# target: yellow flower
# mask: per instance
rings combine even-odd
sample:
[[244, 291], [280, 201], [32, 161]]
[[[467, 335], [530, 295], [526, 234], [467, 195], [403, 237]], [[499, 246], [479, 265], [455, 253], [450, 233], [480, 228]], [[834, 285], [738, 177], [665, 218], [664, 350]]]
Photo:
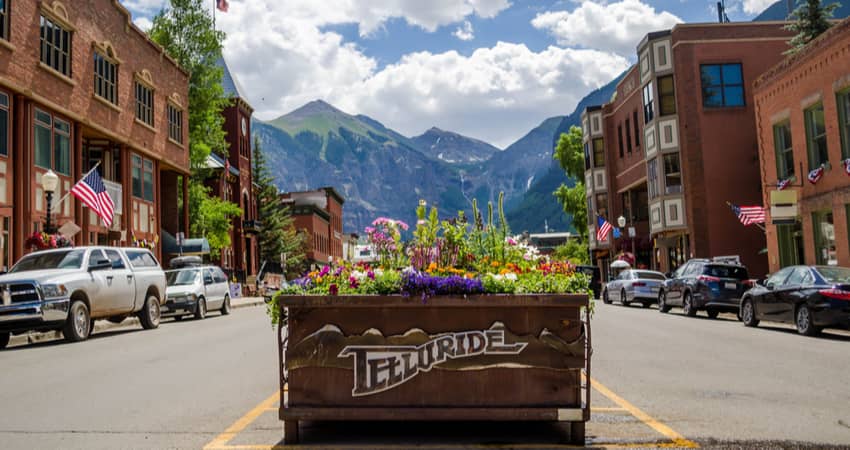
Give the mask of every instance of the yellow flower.
[[431, 262], [428, 267], [427, 269], [430, 273], [431, 272], [437, 269], [438, 266], [437, 265], [435, 262]]
[[494, 267], [499, 267], [500, 265], [501, 264], [497, 261], [495, 261], [491, 263], [491, 266]]
[[316, 284], [321, 284], [323, 280], [322, 277], [317, 277], [316, 280]]
[[465, 278], [470, 279], [474, 278], [474, 275], [471, 273], [468, 272], [465, 274]]
[[503, 269], [498, 272], [502, 275], [503, 275], [507, 274], [511, 272], [509, 269]]

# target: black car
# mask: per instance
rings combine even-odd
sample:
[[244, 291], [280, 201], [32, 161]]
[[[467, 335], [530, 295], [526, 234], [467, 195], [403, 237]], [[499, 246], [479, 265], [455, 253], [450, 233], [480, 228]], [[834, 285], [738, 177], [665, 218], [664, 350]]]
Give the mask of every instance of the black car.
[[731, 312], [738, 313], [742, 295], [750, 286], [747, 268], [736, 262], [726, 259], [721, 260], [697, 259], [691, 259], [674, 273], [668, 275], [669, 279], [665, 282], [659, 295], [659, 312], [667, 313], [673, 306], [681, 306], [685, 314], [692, 317], [696, 315], [698, 311], [705, 310], [709, 318], [716, 318], [720, 312]]
[[765, 280], [760, 280], [754, 288], [746, 292], [742, 299], [740, 319], [745, 325], [753, 327], [758, 325], [761, 320], [791, 323], [795, 324], [798, 332], [808, 336], [817, 335], [826, 327], [850, 328], [850, 268], [831, 266], [790, 266], [782, 269]]
[[602, 288], [600, 272], [599, 268], [595, 266], [585, 265], [580, 265], [576, 267], [576, 271], [584, 274], [590, 276], [590, 287], [593, 292], [594, 298], [600, 298]]

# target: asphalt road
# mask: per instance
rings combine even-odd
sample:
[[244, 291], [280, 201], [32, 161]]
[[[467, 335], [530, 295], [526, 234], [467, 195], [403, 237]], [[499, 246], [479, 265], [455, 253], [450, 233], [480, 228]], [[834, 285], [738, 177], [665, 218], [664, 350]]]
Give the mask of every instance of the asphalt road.
[[137, 326], [95, 334], [86, 342], [70, 344], [59, 341], [12, 347], [0, 353], [0, 449], [46, 449], [201, 448], [245, 411], [268, 396], [277, 386], [276, 334], [270, 326], [263, 306], [234, 309], [230, 317], [212, 313], [203, 321], [164, 321], [158, 329], [146, 331]]
[[[282, 440], [282, 427], [276, 416], [277, 365], [275, 336], [261, 307], [236, 309], [230, 317], [209, 316], [205, 321], [164, 322], [158, 330], [144, 331], [135, 327], [102, 333], [81, 344], [45, 343], [13, 347], [0, 353], [0, 447], [7, 449], [56, 448], [70, 449], [123, 448], [201, 448], [217, 440], [222, 448], [269, 448]], [[832, 332], [821, 338], [799, 337], [790, 327], [769, 325], [749, 330], [730, 316], [716, 320], [683, 317], [677, 310], [665, 315], [654, 309], [599, 304], [593, 322], [593, 378], [600, 383], [593, 395], [594, 412], [587, 431], [589, 445], [655, 446], [670, 442], [651, 422], [669, 429], [706, 448], [821, 448], [825, 444], [850, 449], [850, 332]], [[459, 443], [474, 448], [496, 443], [509, 445], [552, 442], [543, 428], [526, 424], [485, 424], [436, 428], [433, 424], [377, 424], [309, 424], [302, 430], [303, 446], [407, 448], [424, 444], [431, 448], [447, 448]]]
[[732, 442], [772, 442], [776, 445], [793, 441], [817, 444], [835, 444], [850, 447], [850, 333], [827, 331], [822, 337], [811, 338], [798, 335], [790, 326], [763, 322], [759, 328], [746, 328], [732, 315], [723, 315], [717, 320], [708, 319], [702, 312], [695, 318], [685, 317], [678, 308], [665, 315], [655, 310], [598, 303], [593, 323], [593, 376], [684, 436], [703, 444], [719, 441]]

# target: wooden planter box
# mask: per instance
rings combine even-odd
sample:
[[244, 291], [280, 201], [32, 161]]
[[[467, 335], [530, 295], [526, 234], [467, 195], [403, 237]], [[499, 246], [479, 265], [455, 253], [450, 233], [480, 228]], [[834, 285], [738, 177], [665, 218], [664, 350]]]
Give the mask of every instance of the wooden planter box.
[[288, 310], [288, 322], [279, 332], [281, 395], [280, 419], [284, 421], [285, 443], [298, 443], [298, 421], [408, 420], [531, 421], [557, 422], [570, 443], [583, 445], [585, 422], [589, 419], [590, 397], [588, 384], [590, 367], [590, 323], [583, 319], [581, 308], [588, 305], [587, 295], [493, 295], [421, 298], [397, 296], [278, 296], [278, 307]]

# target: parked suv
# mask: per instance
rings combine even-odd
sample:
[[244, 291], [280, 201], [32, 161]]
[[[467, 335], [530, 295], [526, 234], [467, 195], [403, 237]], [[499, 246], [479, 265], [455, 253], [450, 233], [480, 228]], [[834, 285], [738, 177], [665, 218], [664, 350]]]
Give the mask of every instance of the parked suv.
[[720, 312], [729, 312], [738, 313], [740, 301], [743, 294], [750, 286], [749, 278], [747, 269], [738, 262], [737, 258], [724, 257], [712, 259], [692, 259], [673, 273], [668, 275], [668, 279], [659, 294], [659, 312], [667, 313], [673, 306], [681, 306], [687, 316], [695, 316], [699, 310], [704, 310], [710, 318], [716, 318]]
[[87, 339], [92, 331], [94, 319], [107, 319], [116, 323], [131, 315], [137, 315], [145, 330], [159, 326], [161, 301], [165, 296], [165, 277], [159, 263], [149, 250], [137, 248], [92, 247], [76, 247], [34, 252], [23, 257], [4, 275], [0, 276], [0, 349], [9, 343], [10, 334], [34, 331], [61, 330], [68, 341], [79, 341]]

